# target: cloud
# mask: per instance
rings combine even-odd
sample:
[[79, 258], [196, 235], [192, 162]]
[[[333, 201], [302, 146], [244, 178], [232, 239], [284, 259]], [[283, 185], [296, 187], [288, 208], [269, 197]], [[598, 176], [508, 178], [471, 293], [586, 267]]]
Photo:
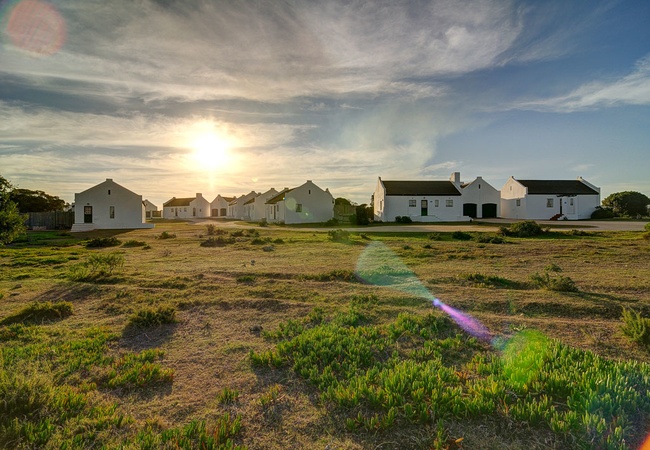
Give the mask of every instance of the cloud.
[[527, 109], [548, 112], [566, 113], [627, 105], [650, 105], [650, 53], [636, 62], [633, 72], [609, 82], [599, 81], [590, 82], [579, 87], [567, 95], [546, 99], [522, 102], [515, 106], [516, 109]]

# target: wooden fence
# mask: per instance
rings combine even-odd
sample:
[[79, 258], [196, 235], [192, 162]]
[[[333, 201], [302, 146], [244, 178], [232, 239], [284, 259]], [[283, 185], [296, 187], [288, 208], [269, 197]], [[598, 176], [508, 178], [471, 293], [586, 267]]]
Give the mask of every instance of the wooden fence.
[[36, 227], [45, 227], [45, 229], [70, 229], [74, 223], [75, 217], [74, 211], [69, 211], [65, 212], [61, 211], [56, 211], [52, 212], [34, 212], [28, 213], [25, 222], [29, 229], [33, 229]]
[[349, 205], [334, 205], [334, 218], [341, 223], [349, 223], [350, 217], [356, 213], [356, 207]]

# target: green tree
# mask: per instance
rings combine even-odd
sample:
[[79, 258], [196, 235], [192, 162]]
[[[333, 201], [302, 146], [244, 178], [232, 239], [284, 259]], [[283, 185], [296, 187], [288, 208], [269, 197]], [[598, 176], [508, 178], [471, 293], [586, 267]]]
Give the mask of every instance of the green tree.
[[633, 191], [625, 191], [623, 192], [613, 193], [602, 201], [603, 206], [612, 209], [615, 214], [623, 215], [636, 216], [637, 214], [646, 215], [648, 214], [648, 205], [650, 205], [650, 198], [641, 193]]
[[342, 205], [351, 206], [351, 204], [350, 200], [347, 199], [342, 197], [339, 197], [335, 199], [335, 205]]
[[65, 201], [56, 196], [52, 196], [42, 191], [38, 190], [34, 191], [26, 189], [12, 189], [10, 196], [11, 200], [17, 204], [20, 213], [58, 211], [62, 211], [65, 205]]
[[24, 233], [26, 229], [23, 218], [20, 215], [17, 205], [10, 198], [13, 187], [8, 180], [0, 175], [0, 246], [5, 245], [13, 241], [19, 234]]

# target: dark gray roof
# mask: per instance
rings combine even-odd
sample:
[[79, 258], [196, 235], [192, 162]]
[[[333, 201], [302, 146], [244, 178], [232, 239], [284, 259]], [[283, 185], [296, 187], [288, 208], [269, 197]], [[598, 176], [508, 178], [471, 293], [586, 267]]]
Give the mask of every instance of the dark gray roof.
[[528, 195], [598, 195], [598, 192], [587, 185], [578, 180], [517, 180], [519, 183], [528, 188]]
[[194, 200], [195, 200], [196, 197], [193, 197], [189, 198], [177, 198], [170, 200], [166, 203], [163, 205], [166, 207], [189, 206], [190, 202]]
[[461, 193], [451, 181], [382, 181], [386, 189], [386, 195], [403, 196], [424, 196], [428, 195], [443, 196], [461, 196]]

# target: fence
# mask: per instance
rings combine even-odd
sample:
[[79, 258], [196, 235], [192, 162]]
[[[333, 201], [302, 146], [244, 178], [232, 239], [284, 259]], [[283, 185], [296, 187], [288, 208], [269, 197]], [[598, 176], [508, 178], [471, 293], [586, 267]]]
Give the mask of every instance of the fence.
[[74, 223], [75, 217], [74, 211], [55, 211], [53, 212], [34, 212], [28, 213], [28, 217], [26, 218], [25, 223], [29, 229], [34, 229], [34, 227], [45, 227], [45, 229], [70, 229]]
[[338, 221], [342, 223], [346, 223], [350, 221], [350, 217], [356, 213], [356, 207], [349, 205], [334, 205], [334, 218]]

